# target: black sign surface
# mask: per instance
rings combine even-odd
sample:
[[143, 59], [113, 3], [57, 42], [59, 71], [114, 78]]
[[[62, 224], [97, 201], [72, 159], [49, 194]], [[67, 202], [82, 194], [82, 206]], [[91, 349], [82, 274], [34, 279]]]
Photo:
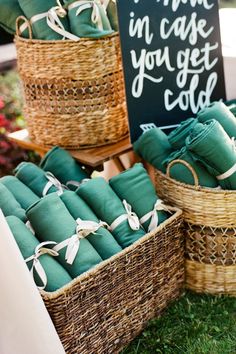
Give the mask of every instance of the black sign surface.
[[225, 98], [225, 89], [219, 25], [218, 0], [118, 0], [118, 11], [127, 100], [131, 137], [133, 143], [144, 131], [155, 125], [163, 129], [170, 129], [176, 126], [181, 121], [195, 115], [199, 110], [213, 101]]

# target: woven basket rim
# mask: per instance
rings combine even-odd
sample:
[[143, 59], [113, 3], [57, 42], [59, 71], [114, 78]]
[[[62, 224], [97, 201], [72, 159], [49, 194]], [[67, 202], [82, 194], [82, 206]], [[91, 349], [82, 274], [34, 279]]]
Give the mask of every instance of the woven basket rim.
[[34, 39], [24, 38], [20, 36], [15, 34], [14, 41], [19, 41], [24, 42], [28, 44], [33, 43], [31, 44], [36, 44], [49, 45], [61, 43], [66, 44], [81, 44], [81, 42], [90, 42], [103, 41], [107, 41], [113, 38], [114, 37], [119, 37], [119, 32], [117, 31], [107, 36], [106, 36], [98, 38], [85, 38], [83, 37], [76, 41], [77, 40], [72, 40], [68, 39], [64, 40], [48, 40]]
[[157, 173], [157, 174], [161, 175], [162, 178], [164, 178], [174, 185], [175, 185], [184, 189], [191, 190], [197, 192], [201, 192], [209, 194], [221, 194], [225, 196], [225, 195], [234, 194], [236, 195], [236, 190], [232, 190], [216, 189], [208, 187], [197, 186], [191, 185], [181, 182], [178, 181], [173, 178], [169, 177], [158, 169], [155, 169]]
[[181, 216], [183, 212], [179, 208], [173, 207], [168, 206], [170, 210], [174, 212], [171, 216], [159, 225], [158, 225], [156, 229], [146, 234], [130, 246], [124, 249], [108, 259], [103, 261], [88, 271], [80, 275], [74, 279], [70, 282], [59, 289], [53, 292], [48, 292], [41, 290], [40, 292], [44, 299], [56, 299], [73, 286], [83, 281], [96, 274], [97, 271], [100, 270], [118, 259], [122, 256], [127, 254], [141, 244], [154, 236], [157, 233], [163, 229]]

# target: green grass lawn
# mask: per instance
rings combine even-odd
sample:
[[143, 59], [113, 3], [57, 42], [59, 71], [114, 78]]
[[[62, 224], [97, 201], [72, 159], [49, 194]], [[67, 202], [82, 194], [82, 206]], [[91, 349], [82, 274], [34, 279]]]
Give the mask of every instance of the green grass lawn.
[[171, 354], [236, 354], [236, 298], [219, 296], [197, 295], [187, 291], [179, 300], [172, 304], [160, 318], [150, 321], [147, 327], [140, 336], [135, 339], [123, 352], [123, 354], [152, 354], [156, 353]]

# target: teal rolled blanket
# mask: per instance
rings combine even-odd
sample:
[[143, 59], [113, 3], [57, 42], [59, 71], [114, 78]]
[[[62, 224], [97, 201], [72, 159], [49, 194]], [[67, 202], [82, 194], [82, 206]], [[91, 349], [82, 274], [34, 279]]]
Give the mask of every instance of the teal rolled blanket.
[[38, 287], [46, 291], [51, 292], [55, 291], [62, 287], [66, 284], [70, 282], [72, 279], [68, 273], [57, 261], [56, 252], [53, 252], [51, 249], [54, 245], [50, 243], [40, 244], [38, 240], [25, 225], [21, 220], [13, 216], [6, 217], [6, 219], [14, 237], [23, 257], [27, 261], [26, 263], [28, 267], [31, 271], [35, 282]]
[[30, 206], [36, 202], [39, 198], [36, 194], [16, 177], [14, 176], [5, 176], [1, 178], [0, 179], [0, 183], [4, 184], [7, 188], [10, 191], [21, 206], [25, 210]]
[[112, 224], [112, 233], [119, 244], [124, 248], [132, 244], [139, 239], [145, 234], [145, 231], [140, 227], [138, 219], [128, 210], [106, 181], [103, 178], [99, 177], [90, 180], [84, 183], [77, 189], [76, 193], [84, 199], [87, 204], [91, 207], [96, 215], [103, 221], [107, 222], [111, 226]]
[[[35, 39], [48, 40], [58, 40], [63, 39], [63, 35], [57, 32], [58, 27], [59, 29], [69, 32], [69, 24], [68, 19], [66, 16], [66, 11], [60, 6], [58, 6], [58, 1], [54, 0], [18, 0], [21, 8], [27, 18], [31, 21], [32, 25], [33, 36]], [[53, 28], [50, 27], [48, 23], [51, 23]]]
[[156, 168], [161, 171], [165, 173], [165, 168], [163, 164], [163, 160], [168, 157], [173, 150], [168, 140], [167, 136], [160, 128], [154, 128], [144, 133], [143, 133], [133, 145], [134, 150], [137, 154]]
[[205, 124], [199, 123], [195, 126], [186, 141], [187, 150], [188, 149], [193, 152], [195, 156], [198, 156], [199, 161], [207, 168], [208, 172], [217, 178], [220, 186], [224, 189], [232, 190], [236, 189], [236, 151], [234, 142], [231, 140], [218, 121], [214, 120], [209, 120]]
[[[19, 16], [24, 16], [24, 12], [22, 10], [19, 5], [18, 0], [0, 0], [0, 26], [7, 32], [11, 34], [15, 34], [16, 32], [16, 21]], [[27, 38], [28, 38], [28, 30], [26, 29], [22, 32], [21, 36]]]
[[60, 194], [64, 192], [64, 188], [56, 178], [51, 174], [44, 171], [40, 168], [34, 164], [29, 162], [22, 162], [16, 167], [15, 172], [16, 177], [33, 191], [37, 196], [41, 197], [49, 193], [57, 192]]
[[27, 210], [27, 216], [40, 241], [54, 241], [57, 243], [65, 242], [61, 249], [53, 248], [59, 252], [58, 260], [68, 272], [70, 276], [74, 278], [92, 268], [102, 261], [101, 258], [83, 233], [77, 232], [77, 225], [75, 221], [60, 198], [56, 193], [52, 193], [41, 199]]
[[[198, 179], [199, 185], [204, 187], [215, 188], [219, 185], [217, 179], [212, 175], [211, 175], [200, 161], [197, 161], [192, 152], [183, 147], [181, 150], [173, 152], [163, 163], [164, 163], [166, 167], [173, 161], [178, 160], [182, 160], [192, 167], [196, 174]], [[193, 185], [195, 184], [193, 175], [191, 171], [181, 162], [177, 162], [172, 166], [170, 168], [170, 177], [180, 182], [188, 184]]]
[[197, 115], [198, 121], [202, 123], [204, 123], [209, 120], [214, 119], [218, 121], [229, 136], [230, 137], [236, 137], [236, 120], [234, 115], [226, 105], [222, 102], [214, 102], [207, 107], [201, 110]]
[[[147, 172], [141, 163], [137, 163], [131, 168], [111, 178], [109, 182], [112, 188], [122, 201], [124, 199], [132, 206], [132, 210], [136, 213], [140, 220], [144, 228], [147, 232], [152, 231], [161, 223], [169, 217], [169, 214], [166, 212], [167, 208], [161, 201], [156, 194], [155, 189], [149, 176]], [[142, 223], [142, 219], [144, 220]]]
[[[83, 199], [78, 196], [75, 192], [67, 191], [61, 195], [61, 199], [75, 220], [78, 220], [78, 225], [93, 229], [94, 226], [94, 231], [90, 233], [87, 237], [87, 239], [92, 245], [101, 257], [104, 260], [108, 258], [121, 251], [122, 249], [113, 236], [106, 228], [106, 224], [104, 226], [94, 213], [91, 208], [87, 205]], [[87, 225], [84, 221], [88, 221]], [[98, 226], [101, 225], [101, 227]]]
[[40, 167], [45, 171], [49, 171], [61, 182], [66, 186], [68, 182], [68, 187], [74, 191], [77, 187], [74, 186], [74, 184], [77, 184], [86, 178], [89, 178], [89, 176], [84, 169], [82, 169], [78, 162], [71, 156], [69, 152], [59, 147], [55, 147], [48, 151], [47, 153], [43, 158], [40, 163]]
[[2, 211], [5, 217], [8, 216], [15, 216], [25, 222], [27, 220], [26, 216], [25, 211], [17, 201], [13, 195], [7, 188], [6, 186], [1, 183], [0, 184], [0, 209], [2, 209]]
[[168, 139], [173, 149], [178, 150], [185, 146], [185, 140], [194, 126], [197, 124], [198, 120], [194, 118], [190, 118], [186, 120], [180, 123], [181, 124], [168, 135]]
[[80, 1], [70, 0], [68, 1], [64, 1], [66, 7], [68, 11], [68, 15], [71, 29], [72, 33], [79, 37], [83, 38], [98, 38], [110, 35], [113, 31], [107, 16], [102, 5], [98, 1], [90, 0]]

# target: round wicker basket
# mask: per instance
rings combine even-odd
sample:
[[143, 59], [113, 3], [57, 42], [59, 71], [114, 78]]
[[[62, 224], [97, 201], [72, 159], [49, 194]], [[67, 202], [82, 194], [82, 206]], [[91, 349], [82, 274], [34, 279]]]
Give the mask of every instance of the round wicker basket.
[[[128, 127], [123, 75], [120, 46], [118, 33], [99, 39], [82, 39], [78, 41], [68, 40], [61, 40], [49, 41], [32, 39], [32, 32], [29, 25], [30, 40], [20, 37], [18, 28], [15, 38], [17, 53], [18, 70], [21, 78], [24, 96], [24, 111], [30, 136], [35, 143], [45, 146], [58, 145], [65, 148], [70, 149], [104, 145], [116, 142], [124, 138], [128, 133]], [[17, 21], [17, 29], [21, 20], [21, 16]]]
[[[166, 175], [159, 171], [155, 170], [155, 182], [158, 195], [166, 202], [182, 209], [185, 223], [184, 229], [186, 246], [185, 247], [186, 286], [193, 291], [215, 294], [221, 294], [236, 295], [236, 191], [232, 191], [216, 189], [206, 188], [199, 186], [197, 175], [190, 165], [184, 161], [180, 160], [176, 160], [171, 162], [167, 169]], [[190, 169], [194, 178], [195, 186], [184, 184], [175, 180], [170, 177], [170, 170], [174, 163], [182, 163]]]

